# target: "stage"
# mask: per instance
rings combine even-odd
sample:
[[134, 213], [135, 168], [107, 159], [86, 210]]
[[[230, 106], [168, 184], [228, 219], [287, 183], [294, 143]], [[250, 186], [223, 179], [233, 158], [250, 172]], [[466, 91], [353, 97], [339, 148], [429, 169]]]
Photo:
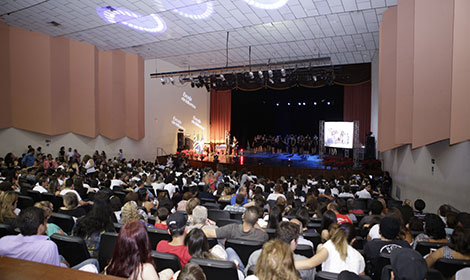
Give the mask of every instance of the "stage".
[[316, 155], [311, 155], [303, 156], [296, 154], [292, 155], [287, 153], [280, 154], [262, 153], [245, 152], [237, 158], [227, 155], [219, 155], [217, 161], [212, 155], [201, 160], [197, 160], [189, 159], [190, 165], [194, 167], [209, 167], [214, 170], [218, 168], [227, 169], [231, 171], [235, 170], [238, 171], [245, 169], [252, 172], [258, 176], [268, 177], [275, 180], [281, 176], [296, 175], [306, 176], [310, 175], [314, 177], [321, 176], [328, 178], [332, 176], [339, 177], [348, 177], [354, 174], [365, 172], [369, 174], [380, 175], [381, 169], [369, 170], [359, 170], [350, 168], [344, 168], [325, 166], [323, 159]]
[[[252, 166], [255, 165], [259, 166], [282, 167], [304, 168], [311, 169], [324, 169], [323, 160], [317, 155], [304, 155], [284, 153], [280, 154], [272, 153], [262, 153], [244, 152], [243, 155], [239, 155], [237, 159], [232, 156], [224, 155], [220, 155], [218, 159], [220, 163], [236, 164]], [[210, 162], [214, 162], [215, 158], [212, 156], [204, 159], [203, 161]]]

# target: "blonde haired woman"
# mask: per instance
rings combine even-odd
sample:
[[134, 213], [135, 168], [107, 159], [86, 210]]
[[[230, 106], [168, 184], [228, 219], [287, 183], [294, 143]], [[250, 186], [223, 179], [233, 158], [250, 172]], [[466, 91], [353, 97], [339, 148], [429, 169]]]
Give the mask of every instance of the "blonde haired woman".
[[293, 253], [288, 244], [282, 241], [275, 239], [273, 239], [264, 244], [259, 258], [256, 264], [254, 274], [247, 277], [245, 280], [299, 280], [300, 277], [294, 265]]
[[123, 207], [121, 213], [121, 222], [122, 224], [126, 224], [135, 221], [140, 221], [140, 218], [136, 202], [134, 201], [128, 201]]
[[18, 193], [11, 191], [6, 192], [0, 193], [0, 223], [9, 224], [16, 227], [16, 223], [15, 223], [17, 215], [16, 216], [15, 211], [17, 206], [18, 198]]
[[330, 238], [314, 256], [308, 259], [302, 260], [296, 260], [295, 265], [296, 269], [301, 270], [306, 269], [310, 269], [319, 265], [322, 264], [322, 271], [325, 271], [335, 273], [339, 273], [344, 270], [348, 270], [357, 274], [364, 274], [365, 262], [361, 254], [351, 246], [349, 244], [348, 240], [352, 239], [350, 235], [350, 232], [347, 227], [336, 224], [332, 224], [329, 229]]

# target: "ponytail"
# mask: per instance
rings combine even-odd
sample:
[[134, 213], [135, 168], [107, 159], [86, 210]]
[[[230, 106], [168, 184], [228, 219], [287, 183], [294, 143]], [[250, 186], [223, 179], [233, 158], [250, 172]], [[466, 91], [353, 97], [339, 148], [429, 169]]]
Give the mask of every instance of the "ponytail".
[[348, 247], [347, 236], [346, 232], [344, 228], [337, 224], [332, 224], [329, 228], [330, 239], [333, 243], [336, 249], [339, 253], [342, 260], [346, 260]]

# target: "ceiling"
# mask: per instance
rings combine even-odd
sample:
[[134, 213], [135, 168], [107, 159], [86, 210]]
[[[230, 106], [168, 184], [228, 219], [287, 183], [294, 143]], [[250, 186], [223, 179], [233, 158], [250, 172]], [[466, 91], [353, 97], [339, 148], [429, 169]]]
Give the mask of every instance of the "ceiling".
[[[184, 68], [196, 68], [226, 66], [226, 38], [229, 31], [229, 65], [249, 64], [249, 46], [251, 46], [251, 64], [274, 62], [329, 56], [335, 65], [370, 62], [378, 47], [379, 33], [379, 24], [383, 12], [390, 6], [396, 5], [397, 0], [219, 0], [212, 1], [196, 0], [6, 0], [0, 0], [0, 21], [10, 25], [55, 36], [64, 36], [71, 39], [91, 43], [103, 50], [121, 49], [126, 52], [137, 53], [145, 59], [159, 58]], [[108, 23], [98, 15], [97, 8], [106, 6], [113, 12], [120, 9], [126, 9], [137, 19]], [[151, 14], [157, 14], [166, 24], [166, 31], [162, 33], [151, 33], [133, 29], [121, 22], [152, 25]], [[277, 9], [262, 9], [248, 4], [248, 2], [265, 2], [288, 1], [285, 5]], [[189, 19], [180, 14], [201, 11], [213, 11], [206, 19]], [[55, 26], [49, 22], [53, 21], [61, 25]]]

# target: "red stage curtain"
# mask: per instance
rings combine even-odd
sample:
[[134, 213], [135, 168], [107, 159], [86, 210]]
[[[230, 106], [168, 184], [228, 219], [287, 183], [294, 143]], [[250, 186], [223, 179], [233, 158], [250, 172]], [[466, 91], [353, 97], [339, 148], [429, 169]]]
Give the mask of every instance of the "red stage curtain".
[[371, 111], [371, 85], [370, 81], [360, 85], [352, 86], [344, 86], [344, 106], [343, 117], [344, 121], [350, 121], [359, 120], [359, 125], [360, 126], [359, 135], [360, 143], [365, 144], [365, 133], [370, 131]]
[[225, 143], [225, 131], [230, 131], [231, 121], [231, 90], [217, 91], [212, 89], [210, 93], [210, 101], [211, 99], [210, 108], [210, 143]]

